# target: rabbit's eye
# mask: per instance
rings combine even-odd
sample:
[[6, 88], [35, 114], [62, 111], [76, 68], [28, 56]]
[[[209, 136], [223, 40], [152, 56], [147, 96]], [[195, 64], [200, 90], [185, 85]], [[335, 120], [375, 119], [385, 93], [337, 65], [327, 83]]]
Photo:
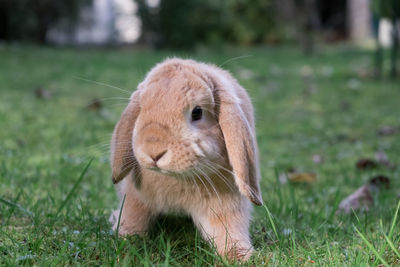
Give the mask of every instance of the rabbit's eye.
[[202, 117], [202, 111], [201, 107], [197, 106], [192, 110], [192, 116], [191, 114], [192, 120], [192, 121], [196, 121], [201, 119]]

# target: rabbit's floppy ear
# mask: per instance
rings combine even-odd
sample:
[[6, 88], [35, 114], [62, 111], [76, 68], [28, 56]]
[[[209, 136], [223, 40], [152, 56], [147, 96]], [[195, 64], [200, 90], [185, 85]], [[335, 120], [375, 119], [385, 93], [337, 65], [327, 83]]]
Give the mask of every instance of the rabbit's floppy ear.
[[111, 143], [111, 155], [112, 177], [113, 183], [115, 184], [121, 181], [132, 169], [138, 166], [138, 164], [133, 152], [132, 143], [132, 136], [135, 123], [140, 111], [139, 99], [140, 93], [139, 91], [135, 91], [130, 98], [130, 102], [123, 112], [121, 116], [120, 120], [116, 126], [113, 133]]
[[256, 205], [262, 205], [262, 199], [259, 186], [260, 172], [259, 174], [258, 151], [254, 127], [253, 110], [251, 103], [244, 89], [231, 77], [222, 77], [222, 82], [215, 73], [210, 76], [214, 89], [214, 95], [216, 104], [216, 110], [220, 127], [222, 131], [229, 159], [235, 178], [235, 182], [238, 187], [240, 192]]

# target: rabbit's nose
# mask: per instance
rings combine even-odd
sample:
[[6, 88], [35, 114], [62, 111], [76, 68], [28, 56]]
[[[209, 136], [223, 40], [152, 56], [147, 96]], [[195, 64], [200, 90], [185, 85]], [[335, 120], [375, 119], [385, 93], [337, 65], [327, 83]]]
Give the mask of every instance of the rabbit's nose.
[[164, 156], [167, 151], [166, 149], [164, 152], [163, 150], [163, 152], [152, 155], [149, 156], [154, 160], [152, 161], [156, 162]]

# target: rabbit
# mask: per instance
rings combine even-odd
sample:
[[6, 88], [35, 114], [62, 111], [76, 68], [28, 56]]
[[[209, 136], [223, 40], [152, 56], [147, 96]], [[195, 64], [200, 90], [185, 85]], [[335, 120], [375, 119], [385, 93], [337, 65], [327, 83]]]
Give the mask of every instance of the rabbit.
[[121, 214], [119, 209], [112, 213], [115, 231], [119, 226], [119, 235], [143, 234], [147, 231], [152, 218], [160, 214], [188, 214], [204, 238], [214, 245], [220, 255], [229, 259], [244, 261], [248, 259], [253, 251], [249, 231], [252, 207], [251, 202], [258, 206], [263, 204], [259, 183], [260, 177], [258, 153], [252, 104], [244, 88], [234, 79], [230, 73], [216, 66], [187, 59], [171, 58], [158, 64], [150, 71], [132, 94], [130, 100], [113, 132], [111, 143], [111, 156], [112, 178], [121, 199], [120, 208], [124, 199]]

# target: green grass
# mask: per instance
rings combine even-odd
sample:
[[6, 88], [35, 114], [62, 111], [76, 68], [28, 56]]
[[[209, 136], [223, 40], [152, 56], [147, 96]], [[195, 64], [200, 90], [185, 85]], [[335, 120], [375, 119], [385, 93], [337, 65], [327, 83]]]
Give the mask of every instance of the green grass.
[[[383, 150], [393, 163], [400, 164], [400, 134], [382, 137], [377, 135], [377, 130], [384, 125], [400, 126], [400, 83], [392, 81], [374, 81], [365, 74], [373, 59], [370, 52], [346, 47], [326, 48], [313, 57], [306, 57], [293, 48], [255, 48], [251, 49], [229, 48], [217, 51], [201, 50], [193, 54], [183, 53], [156, 52], [146, 50], [60, 49], [19, 46], [0, 46], [0, 265], [138, 265], [223, 265], [228, 263], [215, 255], [213, 249], [202, 240], [189, 219], [177, 217], [163, 217], [158, 219], [146, 237], [117, 238], [111, 231], [108, 220], [111, 210], [117, 208], [117, 198], [111, 181], [108, 154], [108, 145], [111, 133], [127, 100], [127, 95], [116, 89], [85, 81], [80, 78], [101, 82], [132, 91], [152, 66], [166, 57], [176, 55], [221, 64], [228, 59], [245, 55], [252, 55], [228, 62], [223, 67], [230, 70], [248, 90], [256, 107], [257, 131], [261, 157], [262, 189], [266, 207], [255, 207], [251, 232], [256, 252], [247, 264], [280, 266], [295, 265], [377, 266], [381, 264], [400, 265], [399, 253], [400, 231], [398, 220], [394, 222], [400, 183], [400, 168], [389, 169], [382, 167], [375, 170], [363, 171], [355, 169], [355, 162], [362, 157], [373, 158], [376, 151]], [[375, 198], [375, 204], [368, 213], [357, 213], [349, 215], [335, 215], [338, 202], [376, 174], [384, 174], [391, 178], [391, 188]], [[315, 172], [318, 176], [316, 183], [299, 185], [279, 183], [277, 175], [291, 167], [304, 171]], [[101, 111], [89, 111], [86, 106], [94, 98], [104, 99]], [[52, 93], [52, 99], [38, 99], [33, 92], [41, 86]], [[324, 164], [316, 164], [311, 160], [314, 153], [324, 156]]]

